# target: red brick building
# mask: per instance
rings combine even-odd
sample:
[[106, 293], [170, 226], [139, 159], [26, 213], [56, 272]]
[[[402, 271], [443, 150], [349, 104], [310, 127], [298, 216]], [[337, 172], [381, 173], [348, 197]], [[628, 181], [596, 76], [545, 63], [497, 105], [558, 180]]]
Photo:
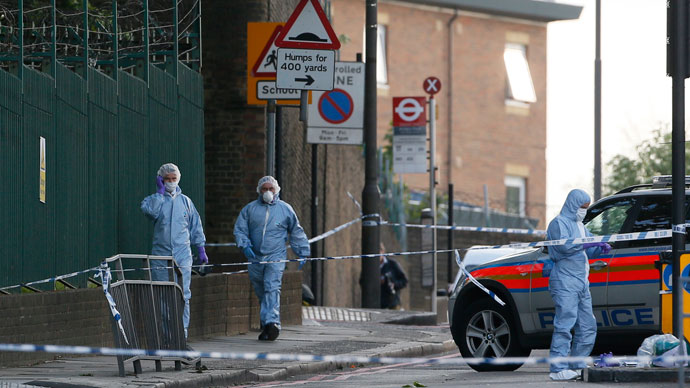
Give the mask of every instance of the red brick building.
[[[427, 76], [437, 76], [444, 86], [437, 96], [438, 116], [436, 142], [439, 191], [447, 191], [449, 181], [453, 183], [456, 200], [482, 206], [484, 185], [487, 185], [491, 208], [538, 219], [541, 227], [545, 227], [546, 167], [546, 61], [547, 23], [560, 20], [578, 19], [582, 7], [538, 0], [378, 0], [379, 43], [378, 60], [378, 144], [383, 146], [385, 134], [390, 131], [392, 116], [392, 96], [423, 96], [422, 82]], [[336, 33], [345, 38], [340, 51], [341, 60], [354, 60], [364, 49], [365, 0], [331, 0], [332, 23]], [[406, 174], [403, 179], [410, 188], [428, 191], [428, 176], [424, 174]]]

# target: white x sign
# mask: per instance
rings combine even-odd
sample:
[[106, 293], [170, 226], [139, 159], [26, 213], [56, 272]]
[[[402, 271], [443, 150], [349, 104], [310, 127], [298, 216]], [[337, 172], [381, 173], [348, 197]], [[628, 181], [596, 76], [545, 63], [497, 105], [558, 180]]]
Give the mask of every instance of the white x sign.
[[432, 95], [438, 93], [441, 89], [441, 83], [439, 79], [435, 77], [429, 77], [424, 80], [423, 86], [423, 90], [424, 88], [425, 92]]

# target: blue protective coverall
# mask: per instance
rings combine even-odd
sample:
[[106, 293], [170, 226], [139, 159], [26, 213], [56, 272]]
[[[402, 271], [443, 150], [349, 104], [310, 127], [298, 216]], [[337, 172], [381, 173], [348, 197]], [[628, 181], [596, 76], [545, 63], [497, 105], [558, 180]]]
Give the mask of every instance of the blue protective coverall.
[[[145, 198], [141, 204], [141, 211], [154, 222], [154, 228], [152, 250], [152, 255], [163, 256], [172, 256], [182, 272], [183, 288], [183, 295], [185, 303], [183, 318], [184, 331], [186, 337], [190, 318], [189, 303], [191, 296], [190, 284], [191, 280], [192, 252], [189, 245], [204, 246], [206, 241], [201, 221], [199, 214], [190, 198], [184, 195], [178, 186], [172, 194], [167, 192], [163, 194], [155, 193]], [[160, 260], [151, 260], [152, 271], [151, 276], [153, 281], [168, 281], [168, 270], [160, 267], [165, 267], [166, 263]]]
[[[582, 244], [566, 244], [548, 247], [549, 255], [554, 264], [549, 281], [549, 290], [555, 306], [554, 330], [550, 350], [550, 357], [585, 357], [590, 355], [595, 341], [597, 330], [596, 320], [593, 314], [592, 303], [588, 280], [589, 270], [588, 259], [596, 259], [601, 252], [601, 247], [593, 247], [585, 250]], [[576, 212], [582, 205], [590, 202], [589, 194], [576, 188], [569, 193], [559, 215], [550, 222], [547, 231], [547, 240], [567, 239], [593, 236], [576, 218]], [[573, 363], [560, 362], [550, 364], [550, 372], [559, 372], [566, 369], [582, 369], [587, 365], [583, 362]], [[574, 337], [570, 333], [574, 327]], [[583, 230], [587, 236], [581, 235]]]
[[[239, 248], [251, 247], [256, 256], [255, 261], [278, 261], [287, 259], [286, 245], [288, 241], [294, 253], [300, 258], [309, 257], [310, 253], [310, 246], [306, 235], [292, 207], [277, 197], [268, 205], [260, 198], [251, 202], [242, 209], [234, 226], [234, 232], [235, 240]], [[249, 277], [260, 303], [260, 322], [262, 327], [273, 322], [280, 330], [280, 300], [282, 277], [286, 262], [266, 264], [252, 264], [248, 265]]]

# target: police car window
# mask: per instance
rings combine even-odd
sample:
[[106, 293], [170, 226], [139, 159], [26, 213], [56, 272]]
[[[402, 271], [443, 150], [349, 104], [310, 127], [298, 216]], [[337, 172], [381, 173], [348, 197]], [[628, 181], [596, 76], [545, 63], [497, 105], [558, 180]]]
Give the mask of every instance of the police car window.
[[[631, 232], [640, 232], [667, 229], [671, 229], [672, 200], [672, 196], [647, 196], [641, 206], [637, 217], [632, 227]], [[639, 240], [630, 241], [628, 246], [633, 247], [665, 245], [671, 245], [671, 238], [663, 238], [665, 239]]]
[[631, 210], [635, 207], [635, 198], [625, 198], [603, 204], [594, 208], [590, 209], [584, 221], [589, 231], [595, 235], [607, 235], [620, 233]]
[[[640, 208], [640, 211], [632, 227], [631, 232], [638, 232], [658, 230], [671, 229], [672, 203], [672, 197], [667, 195], [665, 196], [647, 196]], [[646, 246], [671, 245], [673, 239], [669, 238], [640, 240], [631, 241], [629, 245], [633, 247]], [[686, 198], [685, 208], [688, 209], [688, 202]]]

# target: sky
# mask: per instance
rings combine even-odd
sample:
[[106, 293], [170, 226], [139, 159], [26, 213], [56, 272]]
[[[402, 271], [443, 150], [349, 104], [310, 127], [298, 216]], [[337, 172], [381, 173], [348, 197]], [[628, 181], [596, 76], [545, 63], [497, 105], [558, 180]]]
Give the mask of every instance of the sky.
[[[635, 145], [652, 137], [652, 130], [666, 123], [670, 131], [671, 113], [671, 79], [666, 76], [666, 0], [601, 0], [602, 122], [602, 157], [603, 183], [611, 172], [606, 170], [606, 163], [618, 154], [635, 157]], [[558, 2], [584, 6], [579, 20], [548, 23], [547, 71], [547, 222], [557, 215], [568, 192], [574, 188], [581, 188], [593, 195], [594, 141], [594, 77], [596, 0], [559, 0]]]

